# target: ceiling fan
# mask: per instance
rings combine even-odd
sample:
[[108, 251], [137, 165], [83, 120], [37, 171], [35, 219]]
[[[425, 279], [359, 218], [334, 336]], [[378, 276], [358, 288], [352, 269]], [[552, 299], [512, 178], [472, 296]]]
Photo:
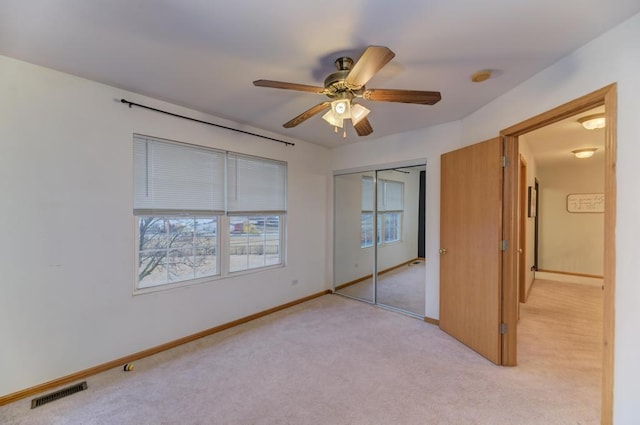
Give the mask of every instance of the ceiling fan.
[[[367, 117], [370, 111], [360, 104], [352, 101], [357, 98], [361, 98], [372, 101], [395, 102], [428, 105], [432, 105], [441, 100], [441, 92], [429, 91], [386, 89], [367, 89], [364, 85], [396, 55], [389, 48], [382, 46], [368, 46], [356, 63], [350, 57], [340, 57], [335, 61], [336, 71], [332, 73], [325, 79], [323, 87], [261, 79], [253, 82], [254, 86], [294, 90], [326, 95], [330, 100], [317, 104], [284, 124], [284, 128], [291, 128], [296, 126], [320, 112], [327, 111], [322, 118], [333, 126], [337, 133], [337, 128], [344, 128], [344, 119], [351, 119], [356, 132], [360, 136], [365, 136], [372, 133], [373, 129]], [[346, 137], [346, 129], [342, 136]]]

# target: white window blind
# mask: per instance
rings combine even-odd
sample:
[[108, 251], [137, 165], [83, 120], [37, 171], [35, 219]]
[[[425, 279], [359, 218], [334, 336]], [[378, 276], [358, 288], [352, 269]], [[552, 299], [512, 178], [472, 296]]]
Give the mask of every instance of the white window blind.
[[373, 207], [374, 203], [373, 199], [374, 195], [373, 186], [373, 177], [363, 176], [362, 179], [362, 191], [361, 189], [362, 196], [362, 200], [361, 211], [373, 211]]
[[386, 180], [380, 180], [378, 183], [378, 211], [400, 211], [404, 209], [403, 202], [403, 188], [404, 184], [401, 182]]
[[227, 197], [228, 201], [227, 207], [229, 213], [248, 212], [284, 212], [286, 208], [286, 164], [278, 161], [232, 153], [228, 153], [227, 159], [228, 175]]
[[135, 135], [134, 140], [134, 214], [145, 214], [218, 213], [224, 212], [224, 194], [225, 152], [168, 142]]

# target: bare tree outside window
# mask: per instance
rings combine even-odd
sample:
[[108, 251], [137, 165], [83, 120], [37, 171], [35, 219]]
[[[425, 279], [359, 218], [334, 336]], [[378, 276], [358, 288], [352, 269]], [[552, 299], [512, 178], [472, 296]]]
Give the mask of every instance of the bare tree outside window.
[[217, 217], [200, 218], [170, 217], [161, 217], [147, 216], [138, 218], [138, 277], [139, 287], [144, 287], [214, 275], [218, 273], [217, 260]]

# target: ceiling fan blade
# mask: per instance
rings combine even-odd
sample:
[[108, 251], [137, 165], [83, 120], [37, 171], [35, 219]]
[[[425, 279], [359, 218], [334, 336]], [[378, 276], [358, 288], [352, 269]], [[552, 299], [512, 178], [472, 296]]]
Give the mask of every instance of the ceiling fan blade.
[[433, 91], [401, 90], [391, 89], [368, 89], [363, 92], [362, 97], [365, 99], [373, 101], [394, 102], [429, 105], [433, 105], [441, 100], [441, 93]]
[[314, 106], [301, 114], [292, 119], [282, 126], [286, 128], [291, 128], [296, 126], [315, 115], [325, 110], [330, 108], [331, 103], [327, 101]]
[[366, 117], [365, 117], [356, 124], [355, 123], [354, 127], [356, 131], [359, 136], [365, 136], [370, 134], [374, 131], [370, 123]]
[[299, 84], [284, 82], [268, 80], [261, 79], [253, 82], [254, 85], [260, 87], [266, 87], [293, 90], [323, 94], [325, 89], [322, 87]]
[[389, 48], [382, 46], [369, 46], [358, 60], [353, 66], [345, 79], [348, 84], [358, 87], [365, 85], [373, 76], [377, 72], [392, 59], [396, 55]]

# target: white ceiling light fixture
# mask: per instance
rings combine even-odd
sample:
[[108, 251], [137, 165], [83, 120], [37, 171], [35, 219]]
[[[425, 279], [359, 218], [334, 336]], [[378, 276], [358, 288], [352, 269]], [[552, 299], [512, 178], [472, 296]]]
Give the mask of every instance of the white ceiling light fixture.
[[336, 132], [337, 132], [337, 128], [343, 128], [343, 118], [339, 116], [337, 116], [333, 110], [329, 110], [328, 112], [324, 114], [322, 118], [331, 125], [334, 126]]
[[370, 111], [370, 110], [359, 104], [354, 103], [351, 107], [351, 119], [354, 126], [358, 124], [361, 121], [369, 115]]
[[474, 73], [471, 77], [471, 81], [475, 83], [480, 83], [485, 81], [491, 78], [492, 76], [492, 70], [486, 69], [485, 70], [481, 70]]
[[604, 112], [599, 114], [589, 115], [578, 119], [578, 121], [585, 129], [590, 130], [600, 129], [605, 127], [606, 122]]
[[338, 116], [344, 118], [350, 118], [350, 101], [347, 99], [334, 100], [336, 101], [331, 102], [332, 111]]
[[582, 149], [574, 150], [572, 152], [575, 156], [577, 158], [581, 159], [588, 158], [592, 157], [597, 149], [598, 148], [586, 148]]
[[[353, 103], [352, 105], [349, 99], [340, 99], [331, 102], [331, 108], [328, 112], [324, 114], [322, 118], [327, 122], [334, 127], [336, 133], [338, 128], [344, 128], [344, 120], [351, 119], [354, 126], [355, 126], [361, 121], [368, 116], [370, 110], [359, 104]], [[343, 138], [346, 138], [346, 128], [343, 132]]]

